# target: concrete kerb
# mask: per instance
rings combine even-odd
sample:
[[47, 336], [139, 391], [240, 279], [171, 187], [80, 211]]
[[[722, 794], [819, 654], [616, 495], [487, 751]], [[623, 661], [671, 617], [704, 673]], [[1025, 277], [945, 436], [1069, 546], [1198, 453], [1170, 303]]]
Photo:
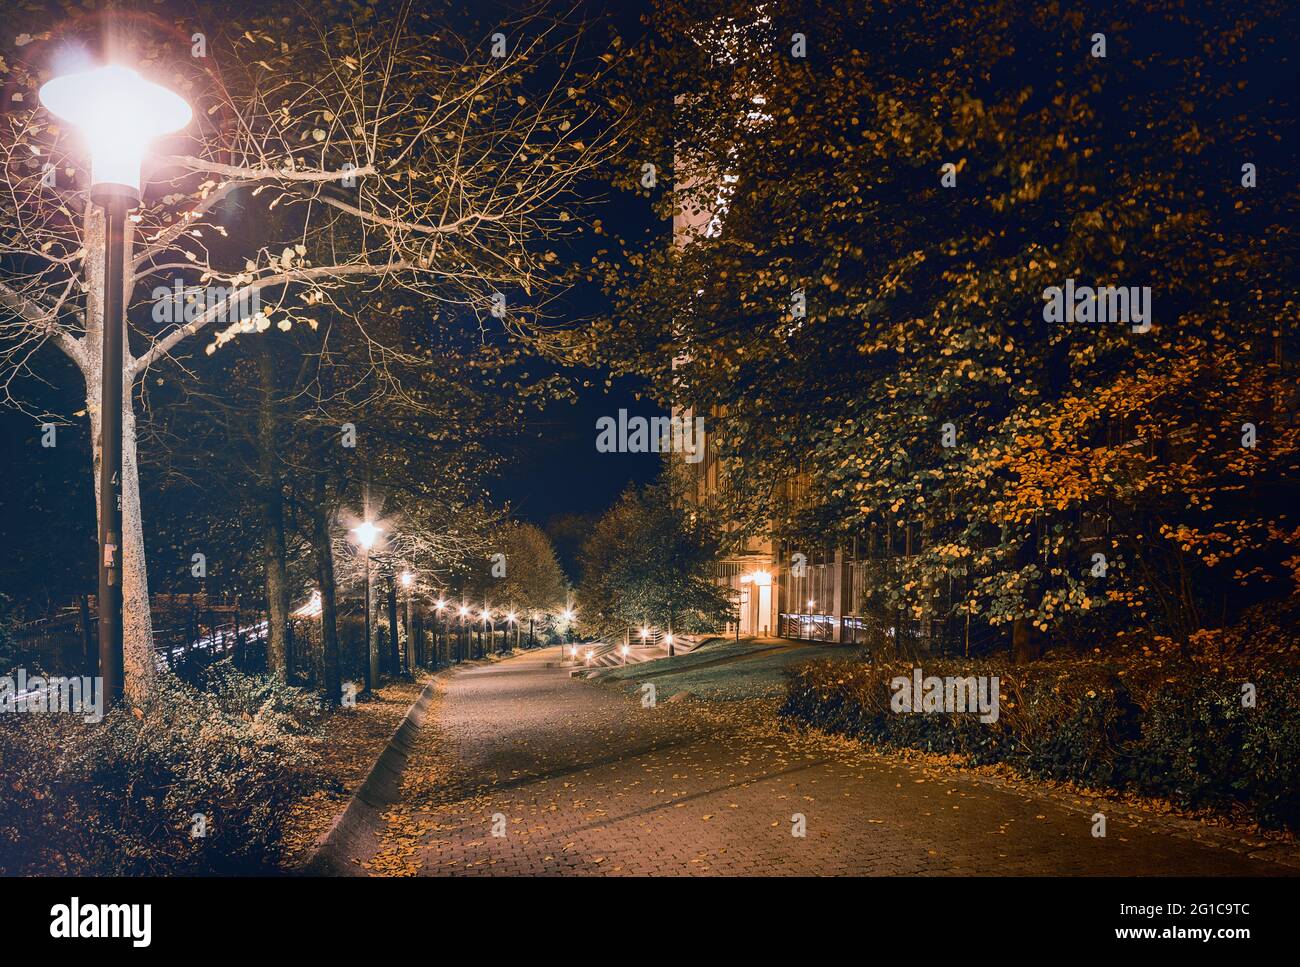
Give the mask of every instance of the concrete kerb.
[[299, 874], [314, 876], [363, 875], [364, 871], [351, 861], [355, 858], [373, 855], [384, 823], [383, 811], [399, 799], [403, 773], [420, 731], [424, 724], [440, 679], [452, 672], [456, 666], [441, 670], [430, 677], [420, 695], [408, 710], [394, 734], [373, 764], [366, 778], [350, 799], [347, 805], [315, 842], [299, 868]]

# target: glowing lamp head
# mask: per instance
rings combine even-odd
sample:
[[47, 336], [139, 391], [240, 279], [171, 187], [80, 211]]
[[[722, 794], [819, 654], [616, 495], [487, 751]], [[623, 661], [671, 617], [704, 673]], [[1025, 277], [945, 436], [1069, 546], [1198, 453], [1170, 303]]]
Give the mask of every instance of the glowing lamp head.
[[446, 608], [446, 603], [445, 599], [439, 598], [435, 605], [435, 609], [440, 612]]
[[404, 571], [401, 576], [401, 581], [404, 587], [409, 588], [413, 582], [413, 574], [409, 571]]
[[562, 612], [562, 616], [565, 621], [572, 621], [575, 616], [575, 612], [571, 609], [566, 609]]
[[640, 630], [640, 636], [644, 641], [649, 635], [650, 631], [648, 627], [642, 627]]
[[369, 521], [366, 521], [352, 529], [352, 533], [356, 535], [357, 542], [363, 549], [370, 550], [376, 542], [383, 529]]
[[664, 642], [671, 645], [673, 642], [673, 635], [670, 633], [666, 633], [664, 636]]
[[816, 602], [815, 599], [808, 599], [807, 604], [808, 608], [811, 609], [815, 606]]
[[38, 98], [50, 113], [78, 130], [90, 151], [92, 160], [92, 186], [122, 186], [138, 199], [143, 158], [148, 147], [157, 138], [184, 128], [192, 118], [191, 106], [179, 95], [147, 80], [129, 68], [111, 64], [54, 78], [41, 87]]
[[459, 616], [463, 618], [467, 616], [470, 610], [467, 606], [461, 606], [459, 609]]
[[629, 653], [629, 648], [626, 644], [621, 647], [622, 654], [625, 656]]
[[514, 612], [509, 612], [506, 616], [506, 621], [512, 624], [516, 622], [516, 616]]

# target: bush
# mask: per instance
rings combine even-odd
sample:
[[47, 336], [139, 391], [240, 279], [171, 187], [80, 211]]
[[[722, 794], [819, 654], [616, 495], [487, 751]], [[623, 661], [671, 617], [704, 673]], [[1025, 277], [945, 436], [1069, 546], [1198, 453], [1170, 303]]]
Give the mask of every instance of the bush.
[[310, 763], [304, 738], [319, 726], [322, 712], [314, 698], [265, 678], [243, 675], [223, 661], [209, 670], [205, 691], [163, 674], [143, 707], [118, 706], [99, 723], [84, 723], [78, 715], [14, 714], [0, 719], [0, 784], [7, 792], [0, 800], [0, 871], [11, 874], [61, 872], [97, 875], [256, 873], [276, 867], [282, 820], [289, 804], [305, 790]]
[[911, 674], [912, 661], [867, 661], [857, 662], [815, 662], [799, 668], [792, 679], [779, 714], [804, 724], [863, 739], [884, 748], [909, 748], [965, 755], [972, 764], [1006, 762], [1020, 774], [1161, 796], [1183, 806], [1223, 809], [1246, 805], [1263, 826], [1300, 829], [1300, 674], [1292, 670], [1252, 676], [1258, 697], [1255, 708], [1242, 708], [1242, 678], [1189, 663], [1174, 667], [1129, 668], [1090, 661], [1047, 662], [1011, 668], [994, 662], [926, 661], [925, 675], [996, 675], [1000, 678], [1001, 710], [996, 723], [981, 723], [977, 714], [895, 714], [890, 708], [890, 679]]

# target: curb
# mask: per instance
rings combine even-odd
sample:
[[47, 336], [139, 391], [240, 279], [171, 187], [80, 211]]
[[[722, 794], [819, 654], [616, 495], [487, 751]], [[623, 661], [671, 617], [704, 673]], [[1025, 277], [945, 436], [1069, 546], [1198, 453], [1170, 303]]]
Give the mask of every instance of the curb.
[[359, 876], [365, 873], [352, 862], [352, 858], [371, 854], [383, 825], [383, 810], [399, 799], [402, 775], [420, 730], [423, 726], [439, 680], [456, 666], [434, 673], [373, 765], [363, 782], [328, 828], [318, 837], [296, 872], [306, 876]]

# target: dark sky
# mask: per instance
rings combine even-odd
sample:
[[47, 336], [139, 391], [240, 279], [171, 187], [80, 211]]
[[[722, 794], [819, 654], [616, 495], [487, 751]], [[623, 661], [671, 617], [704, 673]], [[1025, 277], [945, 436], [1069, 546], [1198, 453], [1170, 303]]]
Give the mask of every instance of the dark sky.
[[510, 502], [517, 516], [542, 525], [557, 514], [599, 512], [608, 507], [630, 482], [645, 483], [655, 475], [662, 461], [658, 454], [598, 453], [595, 447], [597, 418], [606, 415], [616, 417], [620, 408], [647, 416], [657, 412], [649, 402], [634, 400], [631, 380], [617, 380], [608, 395], [603, 391], [603, 380], [580, 392], [577, 402], [554, 402], [532, 422], [529, 435], [511, 450], [516, 454], [511, 467], [489, 486], [497, 499]]

